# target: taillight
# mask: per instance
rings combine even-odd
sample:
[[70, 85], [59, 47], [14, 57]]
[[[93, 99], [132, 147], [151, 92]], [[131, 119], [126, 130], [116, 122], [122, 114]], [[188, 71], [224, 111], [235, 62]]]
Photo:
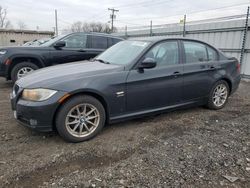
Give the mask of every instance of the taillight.
[[241, 71], [241, 66], [239, 62], [237, 62], [237, 67], [236, 65], [238, 73], [242, 72]]
[[8, 59], [3, 63], [6, 65], [10, 65], [11, 64], [11, 60], [9, 59]]

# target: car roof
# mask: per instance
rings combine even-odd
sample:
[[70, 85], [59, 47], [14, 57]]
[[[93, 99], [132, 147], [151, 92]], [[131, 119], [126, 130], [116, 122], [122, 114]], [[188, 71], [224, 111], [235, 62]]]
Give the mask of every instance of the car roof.
[[103, 36], [113, 38], [124, 40], [123, 38], [115, 36], [111, 34], [106, 33], [92, 32], [71, 32], [73, 33], [69, 33], [68, 35], [80, 33], [79, 34], [95, 35], [98, 36]]
[[203, 41], [190, 38], [184, 37], [186, 38], [182, 37], [174, 37], [158, 36], [154, 36], [152, 37], [148, 37], [136, 38], [132, 38], [128, 40], [135, 41], [141, 41], [153, 43], [159, 42], [165, 40], [185, 40], [192, 41], [201, 42], [207, 44], [207, 43]]

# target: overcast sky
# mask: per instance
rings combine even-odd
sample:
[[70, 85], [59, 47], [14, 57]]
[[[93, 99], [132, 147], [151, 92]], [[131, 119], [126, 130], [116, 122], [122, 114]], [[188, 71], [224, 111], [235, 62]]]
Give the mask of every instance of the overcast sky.
[[116, 14], [115, 26], [120, 27], [124, 27], [126, 24], [129, 27], [149, 24], [150, 20], [152, 20], [154, 24], [161, 24], [175, 22], [179, 22], [182, 16], [181, 15], [187, 14], [187, 20], [195, 20], [234, 15], [246, 13], [247, 8], [250, 4], [250, 0], [196, 0], [146, 0], [38, 0], [0, 0], [0, 6], [8, 9], [8, 18], [16, 29], [19, 21], [24, 22], [28, 29], [35, 29], [38, 25], [40, 30], [52, 30], [55, 24], [54, 15], [54, 10], [58, 9], [58, 18], [59, 30], [69, 27], [71, 23], [78, 21], [88, 22], [93, 21], [98, 21], [106, 23], [110, 20], [108, 8], [115, 8], [120, 10]]

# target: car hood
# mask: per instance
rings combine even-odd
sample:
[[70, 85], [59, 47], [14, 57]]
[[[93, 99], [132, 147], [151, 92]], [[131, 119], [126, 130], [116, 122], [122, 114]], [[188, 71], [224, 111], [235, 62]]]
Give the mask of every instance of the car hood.
[[124, 68], [123, 66], [107, 64], [102, 63], [95, 61], [96, 62], [84, 61], [81, 61], [77, 62], [71, 63], [49, 67], [38, 70], [22, 78], [16, 82], [20, 87], [25, 88], [43, 88], [54, 89], [58, 88], [55, 86], [65, 84], [63, 83], [74, 81], [79, 83], [83, 81], [83, 79], [91, 77], [98, 76], [116, 71], [123, 70]]

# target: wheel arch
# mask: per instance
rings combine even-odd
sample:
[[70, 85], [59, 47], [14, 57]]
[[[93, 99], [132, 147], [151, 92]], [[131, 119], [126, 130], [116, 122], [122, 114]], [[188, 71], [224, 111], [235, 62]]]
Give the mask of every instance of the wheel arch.
[[108, 104], [104, 96], [102, 95], [98, 92], [90, 90], [86, 90], [84, 91], [78, 91], [70, 94], [69, 97], [68, 97], [64, 100], [63, 101], [63, 102], [58, 105], [54, 114], [53, 121], [53, 130], [56, 130], [56, 126], [55, 124], [57, 115], [59, 111], [67, 101], [68, 101], [75, 97], [83, 95], [87, 95], [93, 97], [99, 101], [103, 105], [105, 112], [106, 118], [106, 122], [105, 122], [106, 124], [109, 120], [109, 109]]
[[229, 94], [231, 94], [232, 88], [232, 82], [229, 78], [225, 77], [222, 78], [216, 81], [224, 80], [223, 81], [227, 82], [227, 83], [229, 87]]
[[28, 62], [32, 63], [36, 65], [40, 68], [43, 68], [45, 66], [42, 59], [40, 57], [34, 56], [14, 56], [10, 58], [9, 58], [11, 62], [11, 63], [8, 68], [7, 73], [8, 78], [9, 80], [11, 76], [11, 72], [14, 67], [19, 63], [24, 62]]

